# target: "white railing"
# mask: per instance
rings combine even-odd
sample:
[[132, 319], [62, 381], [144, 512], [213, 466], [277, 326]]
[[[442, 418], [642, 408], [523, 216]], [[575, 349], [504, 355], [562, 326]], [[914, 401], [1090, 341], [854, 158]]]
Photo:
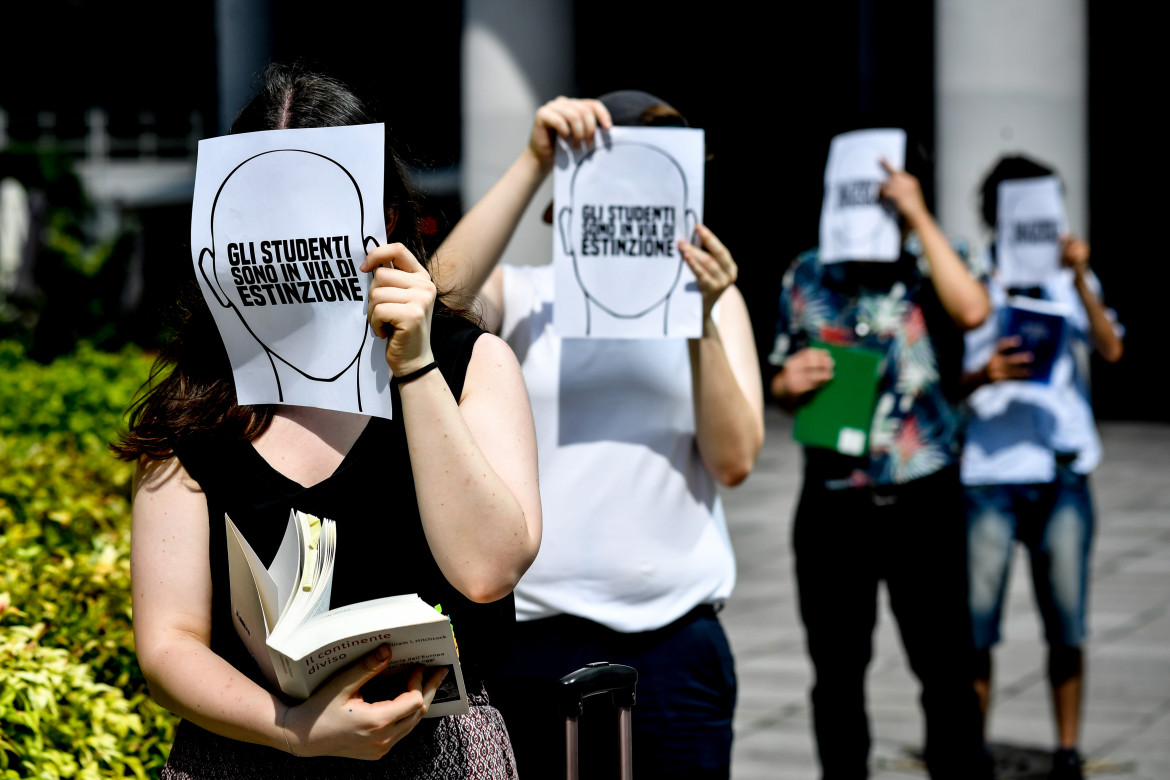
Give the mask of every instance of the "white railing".
[[156, 126], [156, 115], [149, 111], [139, 112], [135, 125], [137, 132], [131, 137], [112, 136], [109, 131], [109, 113], [101, 108], [91, 108], [85, 111], [85, 133], [82, 138], [58, 136], [58, 115], [51, 111], [38, 111], [36, 115], [37, 134], [35, 139], [13, 137], [10, 113], [0, 106], [0, 151], [18, 141], [33, 142], [37, 148], [58, 150], [67, 154], [75, 154], [94, 162], [106, 161], [112, 157], [154, 159], [162, 155], [169, 157], [195, 157], [198, 142], [203, 136], [204, 123], [201, 112], [191, 111], [188, 117], [188, 132], [182, 136], [165, 136], [158, 133]]
[[[183, 162], [193, 163], [197, 153], [198, 143], [204, 136], [203, 115], [197, 111], [190, 111], [186, 136], [165, 136], [157, 131], [156, 114], [148, 111], [139, 112], [135, 125], [137, 132], [131, 137], [115, 136], [109, 132], [110, 116], [104, 108], [91, 108], [85, 111], [85, 133], [83, 137], [58, 137], [59, 115], [51, 111], [38, 111], [36, 138], [13, 138], [11, 116], [0, 106], [0, 151], [18, 141], [34, 144], [38, 148], [48, 150], [52, 149], [80, 158], [83, 168], [94, 173], [107, 169], [114, 159], [119, 163], [137, 163], [149, 166], [165, 159], [168, 164]], [[412, 183], [424, 193], [433, 196], [447, 196], [459, 193], [460, 167], [456, 166], [434, 169], [411, 168], [409, 172]]]

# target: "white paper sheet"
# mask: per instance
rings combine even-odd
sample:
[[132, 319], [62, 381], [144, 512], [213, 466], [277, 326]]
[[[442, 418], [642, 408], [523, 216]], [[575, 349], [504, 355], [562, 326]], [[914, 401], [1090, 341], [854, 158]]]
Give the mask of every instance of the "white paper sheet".
[[1041, 285], [1059, 270], [1061, 253], [1060, 237], [1066, 230], [1067, 223], [1059, 177], [1050, 176], [1035, 178], [1003, 181], [997, 187], [997, 214], [996, 261], [1000, 281], [1007, 287], [1024, 287]]
[[305, 524], [299, 519], [296, 510], [290, 510], [289, 522], [277, 552], [267, 572], [269, 579], [276, 591], [277, 609], [270, 613], [266, 610], [269, 634], [275, 627], [276, 623], [285, 613], [299, 584], [305, 551], [301, 539], [306, 531]]
[[384, 357], [385, 342], [376, 338], [366, 322], [366, 300], [370, 275], [357, 271], [368, 250], [386, 241], [383, 205], [384, 125], [374, 124], [359, 126], [263, 131], [200, 141], [192, 212], [191, 249], [195, 272], [230, 357], [239, 404], [284, 403], [391, 417], [390, 372]]
[[280, 602], [277, 585], [242, 534], [225, 513], [230, 597], [233, 624], [237, 633], [265, 676], [274, 687], [280, 684], [266, 644], [267, 638], [275, 624]]
[[897, 260], [901, 251], [901, 237], [896, 212], [891, 204], [882, 203], [879, 196], [880, 186], [888, 176], [879, 161], [883, 158], [896, 169], [903, 169], [905, 162], [906, 133], [900, 129], [874, 129], [853, 131], [836, 136], [831, 140], [824, 178], [824, 192], [819, 235], [819, 254], [821, 262], [828, 263], [852, 260], [887, 262]]
[[703, 214], [704, 180], [704, 131], [690, 128], [615, 127], [610, 132], [599, 131], [594, 147], [558, 144], [554, 180], [554, 266], [555, 286], [554, 327], [561, 337], [630, 338], [699, 337], [702, 329], [702, 301], [694, 277], [677, 246], [677, 239], [697, 240], [693, 233]]

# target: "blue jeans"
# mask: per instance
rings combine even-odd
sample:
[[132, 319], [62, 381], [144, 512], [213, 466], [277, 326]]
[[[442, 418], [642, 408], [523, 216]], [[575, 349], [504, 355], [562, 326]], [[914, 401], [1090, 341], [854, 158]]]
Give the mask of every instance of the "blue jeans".
[[[736, 683], [733, 660], [726, 636], [711, 607], [702, 607], [657, 631], [625, 634], [578, 617], [566, 615], [517, 623], [514, 650], [498, 676], [488, 679], [491, 701], [503, 714], [512, 741], [520, 778], [554, 778], [564, 775], [564, 727], [555, 705], [554, 681], [592, 661], [606, 661], [634, 666], [639, 676], [632, 720], [634, 776], [716, 780], [729, 778]], [[606, 695], [586, 699], [584, 715], [580, 719], [580, 777], [603, 778], [618, 775], [618, 729], [616, 711]]]
[[1087, 477], [1074, 472], [1063, 462], [1057, 468], [1057, 479], [1049, 484], [966, 486], [963, 491], [968, 520], [969, 596], [976, 648], [983, 650], [1000, 641], [1000, 627], [1015, 540], [1023, 543], [1029, 552], [1036, 603], [1043, 620], [1046, 639], [1050, 646], [1080, 647], [1085, 639], [1090, 550], [1095, 522]]

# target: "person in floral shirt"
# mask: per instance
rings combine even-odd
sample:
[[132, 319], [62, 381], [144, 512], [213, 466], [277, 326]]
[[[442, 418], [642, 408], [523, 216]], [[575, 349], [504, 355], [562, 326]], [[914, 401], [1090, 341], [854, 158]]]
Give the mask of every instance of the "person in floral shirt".
[[870, 740], [863, 688], [877, 612], [877, 587], [884, 580], [912, 670], [921, 682], [926, 732], [925, 759], [932, 778], [987, 778], [992, 770], [982, 739], [980, 710], [972, 689], [972, 671], [967, 661], [973, 648], [967, 601], [965, 526], [957, 467], [960, 450], [958, 400], [963, 332], [981, 324], [990, 311], [986, 292], [929, 213], [917, 177], [883, 164], [888, 174], [880, 195], [898, 210], [907, 240], [898, 261], [821, 263], [816, 249], [800, 255], [784, 277], [771, 364], [777, 369], [770, 383], [773, 396], [785, 409], [794, 410], [834, 376], [830, 352], [811, 346], [814, 342], [879, 351], [883, 357], [867, 451], [857, 457], [805, 446], [804, 482], [794, 521], [793, 539], [800, 610], [815, 678], [811, 694], [814, 730], [824, 778], [867, 776]]

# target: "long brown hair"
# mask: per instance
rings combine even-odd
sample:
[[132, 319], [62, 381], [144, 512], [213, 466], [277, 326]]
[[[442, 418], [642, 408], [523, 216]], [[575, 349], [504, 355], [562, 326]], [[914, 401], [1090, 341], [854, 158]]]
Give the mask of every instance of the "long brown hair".
[[[129, 410], [129, 430], [109, 446], [122, 460], [163, 459], [173, 456], [175, 443], [185, 437], [213, 432], [220, 436], [252, 440], [265, 431], [273, 419], [272, 405], [238, 406], [230, 363], [212, 316], [192, 273], [173, 311], [173, 336], [154, 364], [150, 377]], [[344, 84], [326, 75], [312, 72], [296, 64], [272, 64], [263, 71], [255, 95], [236, 117], [229, 131], [233, 134], [263, 130], [367, 124], [376, 121], [370, 109]], [[404, 244], [425, 266], [429, 266], [421, 235], [419, 203], [408, 182], [404, 164], [387, 137], [384, 195], [387, 223], [395, 226], [388, 240]], [[468, 316], [440, 296], [435, 307], [435, 316]]]

